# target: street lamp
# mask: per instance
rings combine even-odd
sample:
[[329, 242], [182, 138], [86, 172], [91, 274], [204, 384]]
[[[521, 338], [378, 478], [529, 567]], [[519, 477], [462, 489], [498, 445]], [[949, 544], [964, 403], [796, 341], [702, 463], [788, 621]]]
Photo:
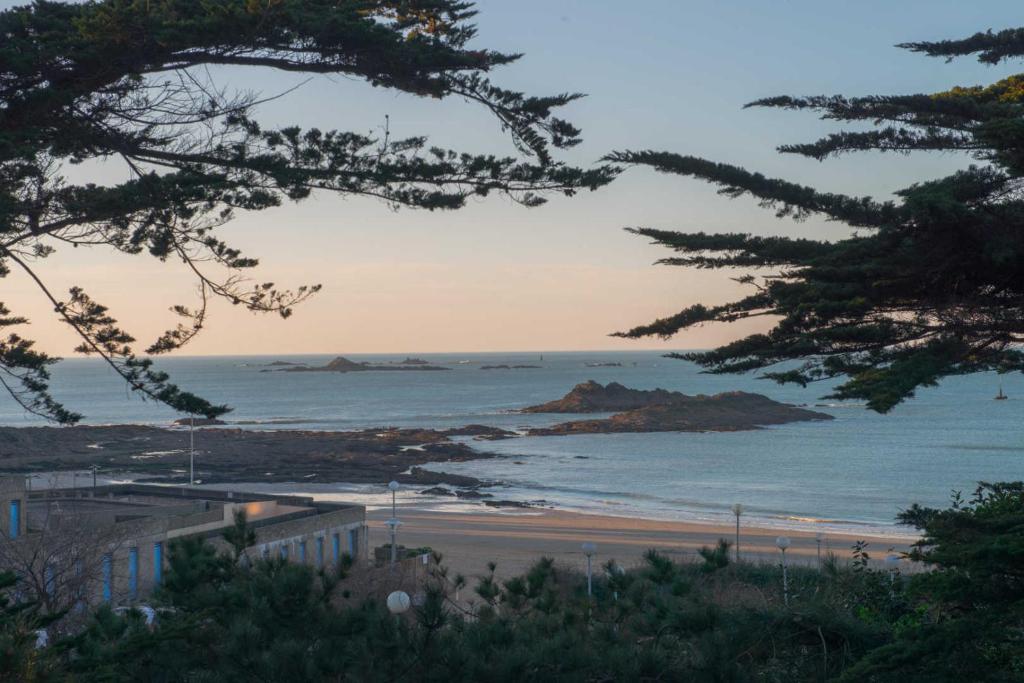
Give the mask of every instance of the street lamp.
[[596, 552], [596, 544], [589, 542], [582, 543], [582, 550], [587, 559], [587, 585], [588, 597], [592, 597], [592, 559]]
[[825, 538], [824, 533], [818, 532], [815, 537], [816, 542], [817, 546], [817, 562], [819, 570], [820, 571], [822, 567], [821, 554], [821, 545]]
[[901, 560], [900, 556], [896, 554], [888, 554], [885, 559], [885, 565], [889, 572], [890, 580], [890, 595], [893, 596], [895, 591], [895, 579], [899, 569], [899, 564]]
[[400, 486], [397, 481], [391, 481], [387, 486], [392, 493], [392, 517], [386, 523], [390, 530], [391, 548], [391, 556], [390, 561], [392, 566], [397, 562], [397, 529], [401, 522], [397, 519], [396, 504], [396, 494]]
[[790, 547], [791, 543], [790, 539], [785, 536], [779, 536], [776, 540], [776, 545], [781, 552], [782, 558], [782, 569], [783, 585], [784, 603], [788, 608], [788, 578], [786, 557], [785, 552]]
[[736, 517], [735, 552], [736, 561], [739, 562], [740, 556], [740, 518], [743, 512], [743, 507], [741, 504], [737, 503], [732, 506], [732, 512]]
[[411, 600], [408, 594], [404, 591], [398, 590], [389, 594], [386, 600], [386, 604], [389, 611], [397, 617], [408, 610], [411, 605]]

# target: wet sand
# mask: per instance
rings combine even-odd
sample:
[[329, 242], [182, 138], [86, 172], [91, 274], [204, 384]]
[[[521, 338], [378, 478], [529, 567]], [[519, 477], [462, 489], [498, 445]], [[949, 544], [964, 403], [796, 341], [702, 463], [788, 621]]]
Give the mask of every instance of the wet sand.
[[[735, 541], [735, 527], [705, 524], [592, 515], [553, 510], [481, 513], [458, 513], [402, 508], [397, 511], [400, 520], [399, 543], [409, 548], [427, 546], [444, 554], [443, 562], [455, 572], [474, 577], [485, 573], [489, 560], [498, 563], [497, 574], [506, 577], [521, 573], [541, 556], [552, 557], [565, 565], [586, 566], [581, 544], [588, 541], [597, 544], [597, 565], [613, 558], [626, 567], [638, 563], [646, 550], [653, 548], [679, 561], [695, 561], [699, 547], [714, 545], [720, 537]], [[789, 536], [792, 544], [786, 553], [792, 563], [817, 564], [818, 543], [813, 532], [794, 531], [749, 527], [740, 524], [740, 552], [743, 559], [778, 563], [780, 554], [774, 542], [779, 535]], [[912, 528], [905, 535], [888, 537], [828, 534], [821, 544], [822, 557], [831, 551], [844, 561], [850, 557], [853, 544], [859, 540], [867, 540], [869, 554], [880, 562], [888, 553], [905, 551], [913, 541]], [[388, 541], [384, 521], [391, 516], [389, 508], [368, 512], [371, 548]]]

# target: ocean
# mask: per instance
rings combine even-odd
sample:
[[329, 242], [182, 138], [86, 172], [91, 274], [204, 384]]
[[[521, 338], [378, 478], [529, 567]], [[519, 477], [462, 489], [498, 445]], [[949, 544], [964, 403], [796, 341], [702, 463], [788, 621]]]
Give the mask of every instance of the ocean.
[[[822, 400], [828, 385], [782, 386], [750, 376], [703, 375], [695, 365], [646, 352], [426, 354], [416, 356], [452, 369], [448, 372], [290, 373], [265, 371], [273, 360], [323, 365], [334, 356], [188, 357], [160, 359], [160, 365], [182, 387], [235, 408], [225, 419], [232, 425], [248, 429], [346, 430], [387, 426], [442, 428], [482, 423], [511, 429], [554, 424], [576, 416], [518, 414], [515, 409], [561, 397], [580, 381], [617, 382], [638, 389], [664, 388], [693, 394], [740, 390], [762, 393], [776, 400], [808, 406], [835, 416], [835, 421], [790, 424], [746, 432], [628, 434], [528, 437], [495, 442], [470, 442], [474, 447], [508, 457], [434, 466], [442, 470], [501, 482], [494, 495], [503, 499], [532, 501], [579, 512], [727, 523], [733, 503], [743, 504], [747, 522], [775, 527], [898, 534], [894, 516], [912, 503], [944, 507], [954, 490], [971, 491], [978, 481], [1024, 480], [1024, 377], [983, 374], [949, 379], [882, 416], [857, 405]], [[53, 368], [53, 391], [68, 407], [86, 414], [85, 424], [167, 424], [176, 417], [169, 409], [134, 398], [106, 366], [94, 359], [68, 359]], [[273, 490], [381, 501], [384, 493], [374, 487], [274, 485]], [[43, 424], [0, 396], [0, 424], [17, 427]], [[351, 360], [390, 363], [406, 356], [352, 354]], [[482, 365], [540, 365], [537, 369], [483, 370]], [[420, 496], [414, 500], [443, 507], [454, 503]], [[1010, 400], [993, 401], [1001, 383]]]

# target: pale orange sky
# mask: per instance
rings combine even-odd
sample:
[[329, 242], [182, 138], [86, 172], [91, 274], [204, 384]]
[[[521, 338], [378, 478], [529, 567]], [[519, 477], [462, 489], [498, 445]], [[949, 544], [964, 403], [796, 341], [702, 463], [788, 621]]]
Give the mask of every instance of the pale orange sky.
[[[221, 232], [228, 242], [263, 260], [254, 278], [283, 286], [321, 282], [324, 292], [298, 308], [290, 320], [254, 315], [220, 302], [214, 305], [205, 332], [181, 354], [245, 354], [707, 348], [759, 329], [755, 324], [700, 328], [666, 342], [617, 340], [607, 334], [674, 313], [690, 303], [721, 303], [742, 293], [729, 274], [650, 265], [670, 253], [622, 231], [623, 226], [781, 234], [832, 239], [847, 235], [843, 227], [812, 220], [802, 224], [778, 220], [749, 200], [728, 201], [700, 182], [633, 169], [606, 189], [528, 210], [496, 196], [453, 213], [395, 212], [375, 201], [320, 195], [306, 202], [239, 218]], [[629, 12], [622, 3], [574, 0], [480, 0], [478, 45], [525, 54], [523, 61], [492, 74], [497, 83], [538, 95], [577, 89], [590, 95], [561, 113], [583, 129], [585, 143], [562, 158], [587, 166], [611, 150], [650, 148], [700, 155], [832, 191], [883, 196], [916, 180], [940, 176], [967, 162], [961, 157], [855, 155], [822, 163], [775, 153], [777, 144], [805, 141], [836, 129], [804, 114], [741, 108], [753, 98], [778, 94], [932, 92], [957, 84], [988, 83], [1010, 72], [964, 60], [949, 64], [894, 49], [898, 41], [959, 36], [978, 29], [1016, 25], [1016, 3], [975, 4], [941, 0], [823, 5], [807, 0], [782, 3], [725, 3], [709, 0], [649, 0], [650, 12]], [[479, 107], [456, 100], [439, 102], [400, 95], [350, 79], [317, 78], [260, 110], [262, 122], [364, 131], [379, 127], [387, 113], [394, 137], [429, 134], [431, 143], [467, 152], [514, 153], [493, 118]], [[139, 338], [139, 350], [176, 321], [166, 310], [173, 304], [194, 305], [195, 288], [180, 265], [106, 251], [64, 248], [37, 267], [57, 294], [79, 284]], [[54, 354], [69, 355], [77, 342], [20, 272], [3, 279], [1, 301], [33, 323], [19, 332]], [[302, 76], [230, 69], [222, 73], [226, 84], [274, 94], [302, 82]]]

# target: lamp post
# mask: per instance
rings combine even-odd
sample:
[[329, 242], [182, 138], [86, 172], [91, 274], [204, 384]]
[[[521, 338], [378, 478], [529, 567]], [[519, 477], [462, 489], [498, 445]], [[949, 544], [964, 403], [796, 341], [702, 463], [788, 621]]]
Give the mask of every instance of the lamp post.
[[895, 579], [899, 570], [900, 556], [895, 554], [888, 554], [885, 559], [885, 565], [889, 572], [890, 584], [890, 597], [894, 597], [895, 593]]
[[90, 468], [92, 475], [92, 488], [95, 489], [97, 485], [97, 473], [99, 469], [99, 465], [93, 464]]
[[785, 536], [778, 536], [775, 543], [781, 552], [782, 558], [782, 571], [783, 585], [784, 603], [788, 608], [788, 581], [787, 564], [785, 552], [790, 547], [791, 543], [790, 539]]
[[591, 542], [586, 542], [582, 544], [582, 550], [587, 559], [587, 588], [588, 598], [592, 596], [592, 561], [593, 557], [596, 553], [596, 545]]
[[823, 533], [818, 532], [815, 537], [816, 542], [817, 546], [817, 561], [819, 572], [822, 568], [821, 553], [821, 549], [822, 543], [825, 537]]
[[190, 452], [189, 487], [194, 486], [195, 482], [194, 471], [194, 415], [190, 415], [190, 437], [189, 452]]
[[393, 567], [397, 560], [397, 529], [401, 523], [397, 518], [396, 495], [400, 485], [397, 481], [392, 481], [387, 485], [392, 494], [392, 518], [386, 522], [390, 530], [391, 555], [390, 562]]
[[740, 556], [740, 518], [743, 512], [743, 507], [741, 504], [737, 503], [732, 506], [732, 512], [736, 518], [735, 547], [735, 557], [737, 562], [739, 562]]
[[389, 594], [386, 600], [386, 605], [390, 612], [400, 619], [400, 615], [407, 611], [411, 605], [411, 600], [408, 594], [404, 591], [398, 590]]

